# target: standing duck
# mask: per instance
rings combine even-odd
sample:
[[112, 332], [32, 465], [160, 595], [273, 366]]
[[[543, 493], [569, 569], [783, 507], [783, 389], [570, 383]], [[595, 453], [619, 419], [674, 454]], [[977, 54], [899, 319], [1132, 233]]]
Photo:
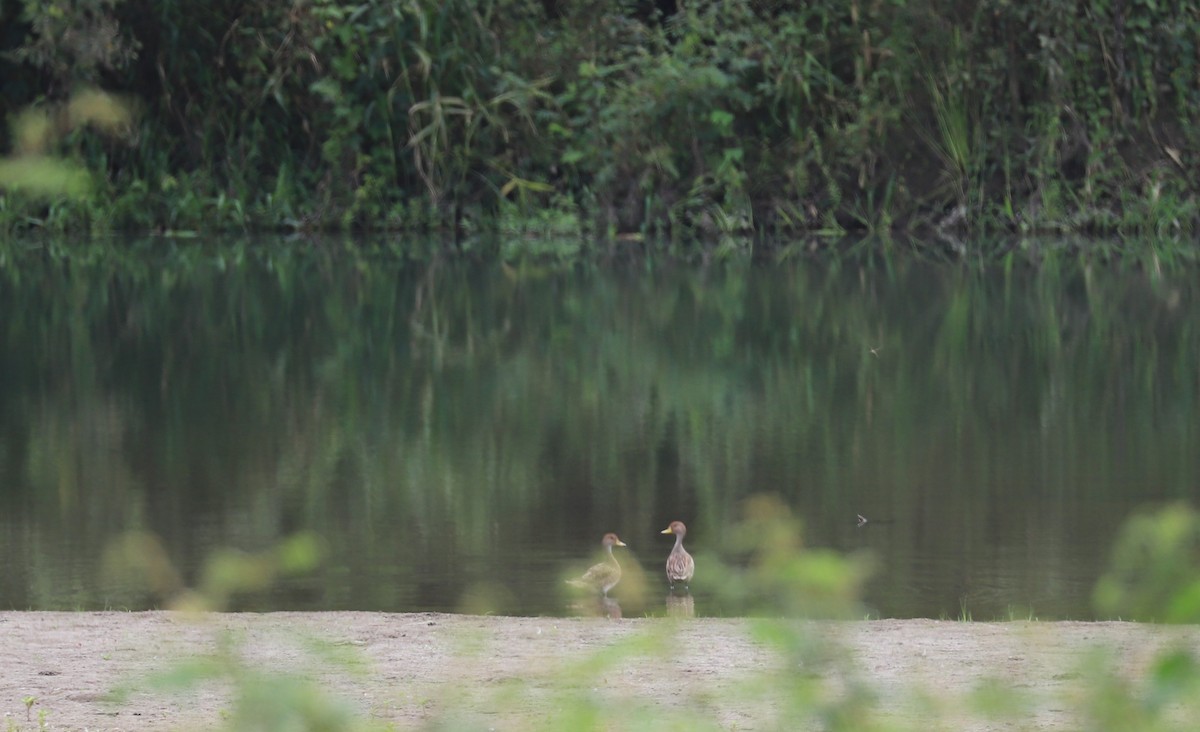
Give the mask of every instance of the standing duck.
[[690, 582], [694, 574], [695, 566], [693, 558], [683, 547], [683, 540], [686, 534], [686, 527], [681, 521], [673, 521], [661, 534], [675, 534], [675, 544], [666, 561], [666, 573], [671, 589], [674, 590], [676, 584], [683, 583], [685, 591], [689, 589]]
[[567, 581], [573, 586], [598, 590], [607, 598], [607, 592], [611, 589], [620, 581], [622, 572], [620, 566], [613, 553], [613, 546], [628, 546], [614, 533], [606, 533], [602, 539], [602, 545], [607, 554], [606, 560], [591, 566], [581, 577]]

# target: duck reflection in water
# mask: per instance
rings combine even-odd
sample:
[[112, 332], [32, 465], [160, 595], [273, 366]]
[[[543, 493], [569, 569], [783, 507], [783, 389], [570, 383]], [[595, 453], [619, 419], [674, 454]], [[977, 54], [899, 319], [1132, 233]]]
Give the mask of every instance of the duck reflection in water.
[[621, 605], [616, 599], [602, 595], [597, 597], [580, 600], [569, 604], [568, 608], [572, 615], [583, 617], [602, 617], [610, 619], [619, 619], [623, 617]]
[[694, 598], [690, 593], [684, 594], [679, 594], [669, 591], [665, 598], [666, 613], [668, 617], [685, 618], [691, 618], [695, 616]]

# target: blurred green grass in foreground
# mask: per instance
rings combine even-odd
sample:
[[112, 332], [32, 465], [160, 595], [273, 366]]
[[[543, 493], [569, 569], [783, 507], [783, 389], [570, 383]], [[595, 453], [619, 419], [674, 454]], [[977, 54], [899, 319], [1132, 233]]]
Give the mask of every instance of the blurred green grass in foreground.
[[[748, 638], [778, 661], [719, 691], [692, 687], [697, 697], [668, 705], [641, 693], [636, 683], [626, 682], [615, 690], [607, 681], [671, 656], [679, 650], [679, 636], [691, 620], [670, 617], [650, 620], [638, 629], [594, 651], [573, 656], [566, 651], [551, 673], [514, 670], [505, 683], [485, 688], [458, 688], [450, 684], [396, 691], [396, 695], [428, 693], [427, 706], [434, 711], [420, 729], [485, 729], [514, 727], [553, 730], [672, 729], [723, 729], [713, 711], [732, 706], [753, 710], [755, 729], [888, 730], [956, 729], [964, 723], [1022, 729], [1030, 726], [1037, 703], [1026, 688], [1028, 679], [991, 678], [964, 695], [947, 691], [934, 697], [914, 686], [900, 716], [849, 652], [828, 634], [829, 621], [863, 618], [858, 594], [870, 571], [871, 559], [803, 548], [801, 523], [777, 499], [759, 496], [748, 500], [727, 557], [711, 557], [703, 570], [712, 573], [726, 600], [745, 610]], [[212, 653], [182, 660], [145, 679], [134, 680], [118, 691], [118, 700], [133, 692], [190, 693], [217, 681], [232, 691], [223, 724], [230, 730], [346, 730], [395, 729], [395, 725], [356, 715], [353, 704], [332, 694], [315, 679], [331, 673], [371, 674], [366, 661], [352, 650], [300, 638], [309, 665], [302, 668], [267, 668], [247, 656], [236, 633], [220, 632]], [[1173, 505], [1132, 518], [1115, 544], [1111, 571], [1098, 583], [1097, 608], [1114, 618], [1191, 623], [1200, 621], [1200, 605], [1195, 600], [1200, 584], [1200, 519], [1189, 507]], [[1112, 655], [1097, 647], [1076, 666], [1062, 669], [1083, 691], [1055, 700], [1056, 708], [1080, 729], [1189, 730], [1200, 715], [1200, 666], [1193, 651], [1179, 645], [1159, 651], [1139, 678], [1123, 678]], [[221, 553], [211, 559], [196, 589], [185, 589], [154, 538], [135, 534], [116, 544], [107, 559], [112, 571], [144, 576], [148, 586], [172, 598], [167, 606], [192, 613], [198, 622], [241, 592], [253, 592], [282, 576], [310, 570], [321, 561], [322, 545], [314, 535], [293, 536], [275, 549], [256, 554]], [[451, 663], [469, 664], [489, 657], [486, 638], [463, 635]], [[473, 593], [475, 605], [485, 593]]]

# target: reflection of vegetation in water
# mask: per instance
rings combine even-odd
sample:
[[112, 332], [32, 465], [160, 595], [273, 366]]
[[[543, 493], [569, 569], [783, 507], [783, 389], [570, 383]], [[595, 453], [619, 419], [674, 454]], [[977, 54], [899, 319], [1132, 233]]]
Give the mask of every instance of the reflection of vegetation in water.
[[[408, 266], [387, 258], [386, 245], [186, 244], [152, 241], [119, 248], [98, 244], [0, 249], [0, 305], [9, 316], [0, 329], [6, 519], [29, 539], [14, 544], [14, 562], [32, 568], [16, 592], [26, 606], [142, 605], [147, 598], [130, 588], [99, 585], [87, 566], [109, 537], [128, 529], [159, 534], [190, 585], [209, 545], [232, 544], [256, 551], [301, 528], [324, 536], [332, 559], [319, 582], [284, 581], [281, 597], [298, 606], [393, 608], [457, 607], [466, 588], [505, 572], [499, 611], [554, 612], [540, 583], [557, 574], [557, 556], [530, 556], [530, 536], [578, 557], [589, 548], [564, 518], [579, 514], [603, 529], [641, 526], [662, 511], [689, 511], [698, 550], [719, 554], [729, 543], [727, 519], [749, 492], [772, 489], [805, 517], [816, 544], [830, 535], [812, 515], [844, 516], [850, 524], [872, 485], [889, 487], [872, 517], [911, 511], [936, 523], [936, 533], [907, 520], [890, 525], [911, 547], [935, 540], [970, 549], [989, 539], [982, 527], [1009, 520], [1022, 500], [1045, 500], [1065, 527], [1098, 495], [1117, 501], [1132, 481], [1170, 496], [1189, 491], [1185, 445], [1195, 444], [1196, 293], [1190, 284], [1069, 269], [1032, 278], [939, 270], [900, 261], [880, 270], [849, 265], [649, 273]], [[886, 591], [912, 583], [901, 565], [875, 581]], [[1061, 536], [1045, 548], [1045, 567], [1068, 548]], [[657, 579], [659, 560], [639, 554]]]

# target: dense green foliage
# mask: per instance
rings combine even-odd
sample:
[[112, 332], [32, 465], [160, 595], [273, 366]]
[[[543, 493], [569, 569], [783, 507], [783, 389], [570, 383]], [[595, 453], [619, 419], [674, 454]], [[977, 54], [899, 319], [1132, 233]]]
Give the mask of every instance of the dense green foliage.
[[59, 152], [86, 161], [103, 182], [84, 203], [49, 203], [0, 196], [0, 227], [175, 229], [353, 227], [649, 235], [743, 242], [747, 234], [933, 230], [959, 252], [981, 233], [1045, 231], [1191, 233], [1200, 217], [1196, 193], [1200, 182], [1200, 2], [1011, 2], [704, 0], [679, 4], [641, 0], [427, 0], [356, 3], [316, 0], [287, 3], [118, 0], [2, 0], [0, 114], [10, 119], [27, 104], [50, 107], [83, 83], [125, 95], [140, 114], [137, 132], [113, 141], [83, 129], [64, 134]]

